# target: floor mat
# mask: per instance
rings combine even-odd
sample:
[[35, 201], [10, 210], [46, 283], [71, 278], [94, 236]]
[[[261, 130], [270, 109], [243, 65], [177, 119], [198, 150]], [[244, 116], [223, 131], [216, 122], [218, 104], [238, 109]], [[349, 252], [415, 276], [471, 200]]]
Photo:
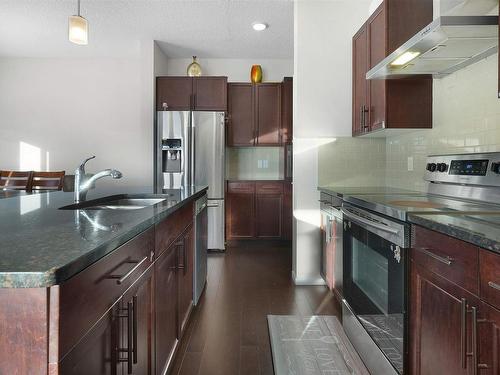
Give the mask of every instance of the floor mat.
[[268, 322], [272, 351], [275, 375], [370, 375], [363, 363], [347, 338], [339, 321], [335, 316], [307, 316], [309, 317], [268, 315]]

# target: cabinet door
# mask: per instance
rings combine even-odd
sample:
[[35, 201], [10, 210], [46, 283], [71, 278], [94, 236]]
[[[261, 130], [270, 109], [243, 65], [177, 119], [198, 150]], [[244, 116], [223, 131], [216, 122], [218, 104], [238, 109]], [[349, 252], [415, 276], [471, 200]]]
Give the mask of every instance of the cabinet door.
[[60, 364], [60, 373], [67, 375], [86, 375], [90, 374], [101, 375], [122, 375], [122, 364], [118, 359], [118, 353], [116, 349], [119, 345], [119, 308], [117, 304], [103, 316], [83, 338], [64, 358]]
[[468, 374], [468, 370], [462, 366], [462, 353], [466, 351], [461, 346], [462, 333], [469, 337], [468, 332], [463, 332], [462, 315], [463, 310], [462, 297], [449, 292], [448, 285], [446, 281], [421, 268], [412, 261], [411, 268], [410, 332], [409, 336], [410, 342], [411, 374], [416, 375], [453, 375]]
[[283, 213], [283, 240], [292, 240], [293, 222], [293, 202], [292, 197], [293, 199], [292, 192], [293, 194], [292, 185], [290, 182], [285, 182], [284, 185]]
[[285, 77], [282, 86], [282, 143], [291, 143], [293, 140], [293, 78], [289, 77]]
[[164, 102], [168, 106], [168, 110], [175, 110], [184, 111], [192, 109], [193, 79], [190, 77], [175, 77], [158, 77], [156, 83], [156, 104], [157, 111], [164, 110]]
[[226, 231], [228, 239], [249, 239], [255, 237], [255, 183], [229, 183], [227, 198], [227, 227]]
[[163, 374], [168, 366], [177, 345], [178, 328], [177, 319], [178, 297], [177, 264], [177, 247], [171, 246], [158, 258], [155, 264], [155, 309], [156, 317], [155, 321], [156, 331], [155, 339], [156, 343], [156, 365], [157, 373]]
[[227, 111], [227, 77], [196, 77], [193, 82], [194, 88], [193, 90], [194, 94], [194, 109], [200, 111]]
[[194, 234], [193, 225], [190, 225], [184, 234], [183, 237], [178, 246], [178, 277], [179, 303], [178, 307], [179, 325], [179, 339], [181, 338], [187, 324], [193, 303], [193, 282], [194, 238]]
[[227, 146], [252, 146], [255, 144], [254, 111], [254, 98], [252, 84], [240, 83], [230, 83], [228, 86], [228, 129]]
[[478, 346], [476, 350], [478, 351], [478, 367], [477, 374], [486, 375], [496, 375], [500, 374], [500, 311], [483, 302], [479, 308], [479, 314], [476, 322], [473, 321], [472, 324], [476, 324], [478, 335]]
[[122, 333], [121, 336], [121, 348], [125, 348], [123, 364], [123, 370], [124, 374], [145, 375], [154, 374], [154, 347], [153, 334], [154, 330], [153, 321], [153, 301], [154, 297], [153, 292], [153, 267], [150, 267], [134, 284], [124, 295], [121, 302], [122, 315], [126, 316], [120, 320]]
[[354, 136], [363, 133], [365, 130], [365, 125], [368, 126], [366, 115], [367, 107], [367, 85], [366, 74], [368, 70], [368, 45], [367, 30], [366, 23], [353, 38], [353, 117], [353, 123], [352, 127]]
[[277, 239], [282, 237], [282, 221], [283, 199], [283, 194], [256, 194], [256, 215], [257, 237], [260, 238], [273, 238]]
[[274, 83], [255, 84], [256, 117], [257, 121], [256, 126], [258, 132], [257, 145], [281, 145], [281, 85]]
[[[385, 58], [387, 49], [386, 42], [386, 11], [385, 7], [381, 6], [377, 10], [369, 19], [367, 24], [369, 53], [368, 70], [372, 68]], [[368, 103], [369, 101], [369, 112], [366, 114], [367, 118], [368, 131], [384, 128], [386, 120], [386, 80], [371, 80], [366, 82], [369, 94]]]

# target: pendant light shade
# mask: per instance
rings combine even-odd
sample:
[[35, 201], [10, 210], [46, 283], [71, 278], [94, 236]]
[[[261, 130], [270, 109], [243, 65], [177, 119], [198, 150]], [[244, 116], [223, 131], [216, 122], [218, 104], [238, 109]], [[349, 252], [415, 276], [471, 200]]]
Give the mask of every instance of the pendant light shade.
[[68, 27], [68, 31], [69, 41], [76, 44], [81, 45], [88, 45], [88, 22], [85, 18], [80, 16], [80, 0], [78, 0], [78, 14], [69, 17]]

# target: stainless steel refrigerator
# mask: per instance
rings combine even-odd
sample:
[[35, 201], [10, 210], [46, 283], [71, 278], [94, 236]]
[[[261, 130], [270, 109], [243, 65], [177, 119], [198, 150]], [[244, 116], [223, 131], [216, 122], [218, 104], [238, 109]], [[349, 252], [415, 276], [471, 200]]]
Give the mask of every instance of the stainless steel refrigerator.
[[225, 220], [224, 197], [225, 165], [225, 116], [223, 112], [180, 111], [158, 111], [157, 115], [156, 158], [156, 168], [155, 183], [157, 192], [184, 187], [208, 185], [208, 248], [214, 250], [225, 250], [224, 236]]

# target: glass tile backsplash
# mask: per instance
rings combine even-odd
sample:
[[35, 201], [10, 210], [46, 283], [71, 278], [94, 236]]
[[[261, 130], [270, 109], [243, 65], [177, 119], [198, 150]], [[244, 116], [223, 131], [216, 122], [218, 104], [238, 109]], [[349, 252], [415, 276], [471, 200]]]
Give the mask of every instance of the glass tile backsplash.
[[236, 148], [226, 148], [226, 180], [282, 180], [284, 177], [284, 147], [238, 147]]

